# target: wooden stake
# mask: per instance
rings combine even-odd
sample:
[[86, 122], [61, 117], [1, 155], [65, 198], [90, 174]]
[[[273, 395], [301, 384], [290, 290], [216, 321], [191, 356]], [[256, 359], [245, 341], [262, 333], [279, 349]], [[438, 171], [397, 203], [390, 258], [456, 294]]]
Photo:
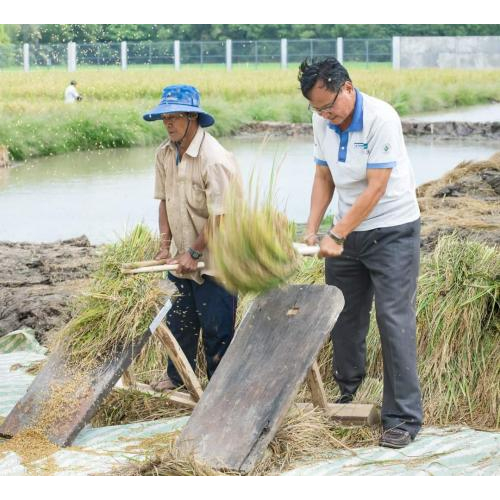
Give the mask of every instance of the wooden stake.
[[181, 406], [193, 409], [196, 405], [197, 402], [193, 399], [191, 395], [185, 392], [179, 391], [159, 392], [152, 389], [150, 385], [141, 383], [137, 383], [134, 388], [135, 390], [155, 396], [165, 396], [168, 400], [173, 402]]
[[307, 378], [307, 383], [309, 388], [311, 392], [311, 396], [314, 407], [315, 406], [326, 410], [328, 407], [328, 403], [322, 379], [320, 374], [319, 367], [317, 361], [315, 361], [312, 366], [308, 373]]
[[166, 326], [162, 323], [155, 329], [155, 334], [165, 347], [168, 355], [177, 370], [187, 389], [195, 401], [199, 401], [203, 392], [201, 385], [185, 355], [173, 335]]

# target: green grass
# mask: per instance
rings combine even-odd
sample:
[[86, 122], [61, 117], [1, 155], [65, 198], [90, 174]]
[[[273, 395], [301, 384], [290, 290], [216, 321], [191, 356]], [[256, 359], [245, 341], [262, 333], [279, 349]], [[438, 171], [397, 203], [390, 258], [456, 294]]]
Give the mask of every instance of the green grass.
[[[27, 74], [22, 72], [0, 72], [0, 144], [8, 147], [14, 160], [22, 160], [31, 156], [40, 156], [82, 150], [156, 144], [166, 135], [161, 123], [147, 123], [142, 120], [142, 114], [158, 104], [163, 86], [178, 83], [191, 83], [201, 90], [203, 107], [215, 115], [216, 124], [210, 131], [217, 136], [233, 134], [242, 124], [254, 121], [310, 122], [310, 116], [304, 99], [298, 90], [297, 69], [293, 64], [283, 71], [274, 63], [257, 67], [237, 65], [229, 73], [223, 67], [203, 66], [187, 66], [177, 73], [171, 66], [149, 67], [131, 67], [125, 72], [115, 67], [83, 69], [69, 75], [63, 67], [49, 71], [39, 70]], [[500, 70], [406, 70], [395, 72], [384, 64], [370, 69], [364, 68], [364, 63], [347, 64], [356, 87], [365, 92], [390, 102], [402, 116], [411, 113], [442, 110], [459, 106], [500, 101]], [[64, 89], [72, 77], [76, 79], [85, 101], [71, 106], [62, 103]]]

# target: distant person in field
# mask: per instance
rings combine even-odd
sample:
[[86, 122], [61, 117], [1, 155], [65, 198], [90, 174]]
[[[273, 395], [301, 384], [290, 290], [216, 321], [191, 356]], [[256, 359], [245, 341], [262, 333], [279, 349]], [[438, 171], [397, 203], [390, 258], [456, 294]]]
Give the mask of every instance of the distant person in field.
[[[239, 169], [232, 154], [223, 148], [221, 144], [205, 130], [215, 122], [214, 118], [200, 107], [200, 95], [196, 88], [188, 85], [173, 85], [164, 88], [160, 104], [142, 117], [147, 121], [162, 120], [168, 137], [158, 148], [156, 154], [156, 172], [154, 197], [159, 200], [159, 216], [160, 250], [155, 259], [165, 259], [167, 263], [177, 264], [177, 269], [169, 273], [168, 277], [177, 287], [179, 294], [166, 318], [167, 325], [180, 345], [191, 365], [195, 370], [199, 335], [202, 329], [208, 379], [212, 376], [234, 335], [237, 297], [225, 290], [217, 280], [207, 244], [207, 232], [215, 229], [224, 211], [223, 199], [232, 181], [240, 182]], [[159, 391], [168, 391], [182, 385], [182, 380], [170, 359], [166, 373], [153, 387]], [[206, 266], [202, 269], [196, 268], [199, 261], [203, 261]]]
[[64, 99], [65, 103], [73, 103], [82, 100], [82, 96], [78, 93], [77, 88], [76, 90], [77, 82], [73, 79], [65, 90], [64, 95]]
[[[334, 354], [333, 374], [342, 394], [337, 403], [350, 403], [365, 376], [366, 342], [373, 299], [376, 306], [376, 316], [381, 338], [384, 380], [382, 414], [383, 431], [379, 445], [395, 448], [406, 447], [415, 437], [422, 426], [422, 407], [416, 361], [416, 317], [415, 306], [420, 244], [420, 213], [416, 197], [414, 175], [405, 145], [400, 118], [392, 106], [355, 88], [347, 70], [334, 58], [301, 63], [299, 75], [302, 94], [308, 102], [313, 124], [315, 175], [311, 197], [311, 205], [305, 240], [310, 245], [320, 243], [320, 255], [326, 257], [325, 266], [326, 284], [339, 287], [345, 298], [345, 305], [331, 334]], [[333, 224], [325, 237], [318, 241], [317, 232], [335, 191], [339, 195]]]

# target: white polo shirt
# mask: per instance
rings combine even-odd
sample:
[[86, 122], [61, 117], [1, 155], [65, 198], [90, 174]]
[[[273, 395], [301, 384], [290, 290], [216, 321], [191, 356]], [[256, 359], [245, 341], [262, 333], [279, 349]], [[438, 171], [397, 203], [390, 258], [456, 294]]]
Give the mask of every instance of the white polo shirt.
[[316, 113], [313, 115], [314, 155], [316, 164], [330, 168], [338, 197], [338, 206], [334, 213], [335, 223], [342, 219], [368, 185], [367, 178], [367, 168], [388, 168], [392, 169], [385, 194], [365, 219], [354, 231], [363, 231], [383, 227], [394, 226], [414, 221], [420, 216], [416, 195], [414, 175], [405, 145], [400, 118], [396, 111], [387, 103], [356, 90], [356, 102], [352, 121], [349, 127], [344, 131]]

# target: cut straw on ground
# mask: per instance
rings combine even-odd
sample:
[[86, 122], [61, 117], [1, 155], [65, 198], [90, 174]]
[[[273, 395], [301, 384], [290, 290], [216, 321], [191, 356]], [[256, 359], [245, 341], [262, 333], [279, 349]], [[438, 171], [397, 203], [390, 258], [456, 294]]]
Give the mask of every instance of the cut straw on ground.
[[[376, 443], [378, 432], [369, 428], [349, 428], [341, 427], [329, 420], [320, 409], [305, 409], [293, 406], [288, 413], [283, 423], [268, 448], [264, 457], [252, 471], [252, 475], [276, 475], [298, 466], [329, 458], [335, 450], [346, 450], [354, 455], [353, 446], [363, 446]], [[113, 470], [113, 475], [184, 476], [240, 475], [233, 471], [222, 471], [216, 470], [198, 461], [191, 455], [182, 455], [175, 446], [176, 432], [169, 435], [164, 435], [160, 449], [156, 442], [151, 442], [151, 454], [146, 460]]]

